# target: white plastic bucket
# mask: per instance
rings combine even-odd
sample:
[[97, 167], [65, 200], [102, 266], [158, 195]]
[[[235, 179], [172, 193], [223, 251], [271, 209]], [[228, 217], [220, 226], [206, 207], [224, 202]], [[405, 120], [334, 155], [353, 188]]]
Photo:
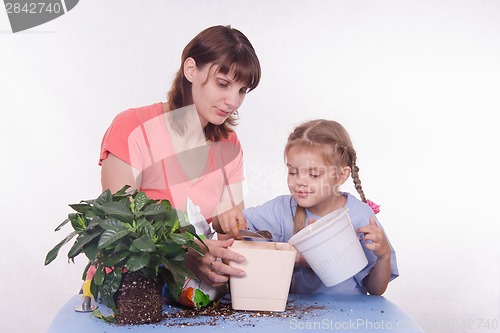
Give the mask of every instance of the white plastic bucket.
[[285, 311], [296, 255], [296, 249], [288, 243], [276, 242], [250, 241], [235, 241], [229, 249], [244, 256], [247, 260], [241, 264], [234, 261], [229, 262], [230, 266], [244, 270], [246, 273], [244, 277], [237, 277], [231, 276], [230, 281], [230, 288], [232, 308], [236, 310], [265, 311], [273, 311], [280, 312]]
[[343, 207], [325, 216], [301, 230], [287, 242], [292, 245], [302, 254], [309, 265], [327, 287], [336, 285], [355, 275], [365, 267], [368, 262], [356, 233], [349, 218], [347, 208]]

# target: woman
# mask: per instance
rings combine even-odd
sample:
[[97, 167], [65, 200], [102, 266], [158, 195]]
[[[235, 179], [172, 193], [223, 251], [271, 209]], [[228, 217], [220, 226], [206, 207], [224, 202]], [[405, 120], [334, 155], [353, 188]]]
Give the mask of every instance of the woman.
[[[145, 192], [150, 198], [170, 200], [176, 209], [184, 210], [188, 202], [198, 206], [202, 215], [210, 222], [212, 218], [236, 206], [243, 208], [242, 184], [243, 178], [242, 152], [238, 138], [231, 128], [235, 123], [238, 111], [247, 93], [256, 88], [259, 83], [261, 73], [259, 61], [251, 44], [241, 32], [228, 26], [213, 26], [202, 31], [188, 43], [182, 54], [182, 62], [169, 92], [167, 102], [128, 110], [117, 115], [103, 138], [100, 159], [102, 167], [102, 189], [109, 189], [114, 193], [126, 184]], [[191, 252], [187, 263], [201, 281], [213, 287], [224, 285], [232, 275], [241, 277], [245, 273], [224, 263], [231, 260], [242, 262], [244, 258], [226, 248], [232, 244], [233, 239], [221, 237], [217, 240], [205, 240], [209, 250], [203, 258]]]

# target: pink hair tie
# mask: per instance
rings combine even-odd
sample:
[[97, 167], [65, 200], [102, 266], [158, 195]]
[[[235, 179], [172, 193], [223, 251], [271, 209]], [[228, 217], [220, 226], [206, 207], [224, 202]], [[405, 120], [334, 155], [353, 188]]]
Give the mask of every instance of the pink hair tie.
[[380, 211], [380, 206], [373, 202], [369, 200], [367, 200], [366, 203], [371, 207], [375, 214], [379, 213]]

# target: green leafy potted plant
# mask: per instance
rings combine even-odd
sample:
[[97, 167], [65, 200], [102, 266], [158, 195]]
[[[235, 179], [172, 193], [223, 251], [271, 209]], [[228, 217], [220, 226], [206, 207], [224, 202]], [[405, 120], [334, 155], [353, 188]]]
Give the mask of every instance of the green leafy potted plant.
[[[74, 261], [75, 257], [82, 253], [90, 260], [83, 274], [84, 281], [91, 264], [96, 268], [90, 283], [90, 290], [95, 300], [100, 295], [104, 304], [112, 310], [113, 314], [105, 318], [98, 311], [96, 315], [103, 319], [120, 324], [137, 324], [159, 322], [162, 318], [162, 286], [166, 283], [171, 294], [178, 295], [185, 280], [185, 276], [193, 276], [192, 272], [184, 265], [188, 247], [203, 256], [203, 252], [195, 239], [201, 240], [196, 234], [194, 227], [190, 224], [182, 225], [175, 210], [167, 200], [152, 200], [143, 193], [136, 190], [128, 192], [129, 186], [125, 186], [113, 195], [108, 189], [95, 200], [87, 200], [68, 205], [77, 212], [69, 214], [67, 219], [56, 228], [56, 232], [69, 222], [73, 228], [72, 232], [53, 248], [46, 256], [45, 265], [51, 263], [57, 256], [60, 249], [76, 236], [76, 240], [68, 253], [68, 259]], [[137, 297], [141, 296], [148, 298], [142, 303]]]

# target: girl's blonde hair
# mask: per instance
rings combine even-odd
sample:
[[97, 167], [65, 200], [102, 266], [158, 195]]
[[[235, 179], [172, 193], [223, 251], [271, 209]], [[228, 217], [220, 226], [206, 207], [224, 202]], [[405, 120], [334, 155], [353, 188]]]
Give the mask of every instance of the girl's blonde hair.
[[[351, 168], [351, 176], [353, 180], [355, 188], [359, 194], [362, 201], [366, 203], [366, 198], [362, 188], [359, 176], [359, 169], [356, 163], [357, 157], [350, 138], [347, 132], [343, 126], [337, 122], [330, 120], [319, 119], [306, 122], [296, 127], [289, 137], [284, 151], [285, 157], [292, 151], [298, 153], [305, 151], [318, 153], [327, 165], [342, 167], [347, 166]], [[306, 215], [305, 208], [298, 205], [296, 211], [294, 218], [294, 232], [296, 233], [305, 227], [306, 223]]]

